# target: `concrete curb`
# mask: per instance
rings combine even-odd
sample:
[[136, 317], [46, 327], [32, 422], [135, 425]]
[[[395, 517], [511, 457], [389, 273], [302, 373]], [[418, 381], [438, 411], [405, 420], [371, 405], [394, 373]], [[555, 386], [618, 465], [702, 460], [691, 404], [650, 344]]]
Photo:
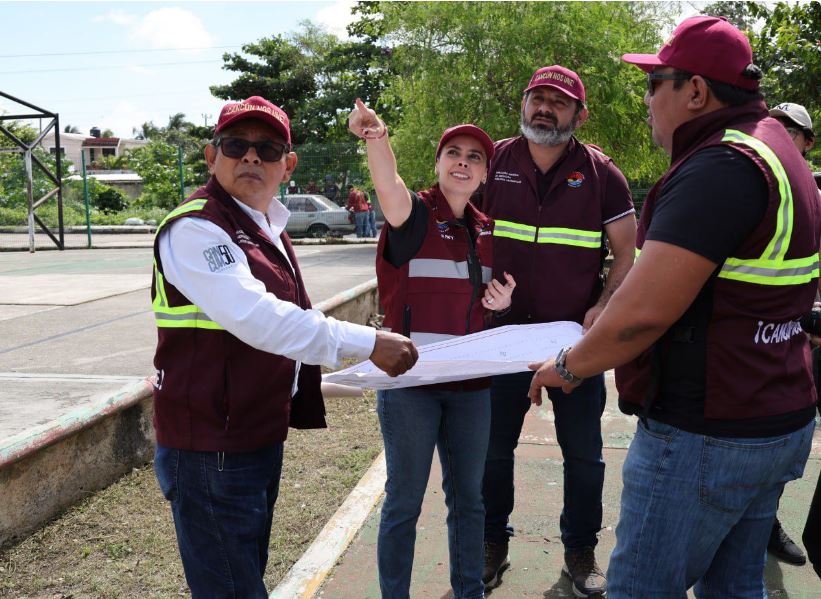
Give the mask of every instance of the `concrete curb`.
[[[109, 485], [131, 469], [152, 459], [155, 440], [152, 423], [153, 411], [153, 388], [150, 378], [125, 387], [111, 396], [78, 408], [50, 422], [0, 441], [0, 548], [20, 540], [82, 498]], [[315, 308], [334, 318], [364, 324], [369, 316], [378, 311], [377, 287], [375, 278], [317, 304]]]
[[386, 478], [386, 468], [384, 450], [376, 459], [340, 507], [320, 532], [306, 551], [276, 588], [269, 594], [269, 599], [310, 599], [317, 593], [338, 560], [348, 547], [368, 517], [382, 495]]

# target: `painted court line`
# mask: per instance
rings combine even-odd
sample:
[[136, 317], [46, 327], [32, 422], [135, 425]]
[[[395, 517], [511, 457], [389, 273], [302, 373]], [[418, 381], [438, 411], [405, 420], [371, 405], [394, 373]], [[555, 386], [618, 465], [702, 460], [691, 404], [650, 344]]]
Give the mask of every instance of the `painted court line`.
[[340, 507], [321, 531], [305, 553], [290, 570], [283, 580], [269, 595], [269, 599], [310, 599], [315, 595], [338, 560], [348, 547], [382, 495], [386, 478], [386, 467], [384, 450], [376, 459]]

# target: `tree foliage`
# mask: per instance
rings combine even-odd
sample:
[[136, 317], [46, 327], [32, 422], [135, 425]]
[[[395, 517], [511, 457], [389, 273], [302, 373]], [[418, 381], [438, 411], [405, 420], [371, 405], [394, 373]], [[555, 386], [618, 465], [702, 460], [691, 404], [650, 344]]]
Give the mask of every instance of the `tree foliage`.
[[[132, 150], [128, 154], [129, 164], [133, 170], [137, 172], [143, 180], [143, 191], [137, 203], [143, 206], [156, 206], [168, 210], [173, 209], [180, 201], [178, 148], [163, 141], [154, 141], [146, 146]], [[196, 179], [192, 166], [184, 163], [183, 167], [184, 177], [186, 185], [193, 183]]]
[[585, 84], [591, 119], [576, 132], [581, 141], [595, 143], [612, 157], [629, 178], [650, 178], [660, 173], [668, 159], [652, 146], [647, 128], [642, 72], [620, 61], [622, 52], [654, 52], [660, 44], [660, 24], [667, 22], [657, 3], [489, 3], [394, 3], [379, 3], [380, 21], [369, 12], [370, 23], [376, 22], [394, 51], [397, 73], [385, 90], [382, 103], [402, 106], [402, 118], [391, 130], [396, 143], [400, 171], [408, 184], [417, 186], [432, 182], [434, 152], [441, 130], [461, 122], [472, 122], [485, 128], [495, 140], [517, 134], [523, 90], [535, 68], [557, 63], [577, 71]]
[[309, 22], [303, 22], [299, 31], [287, 36], [275, 36], [244, 45], [241, 53], [227, 53], [223, 55], [224, 69], [238, 73], [237, 79], [227, 85], [211, 86], [211, 93], [219, 98], [237, 101], [257, 94], [283, 107], [290, 117], [292, 138], [295, 144], [347, 141], [346, 120], [348, 110], [353, 107], [356, 96], [370, 103], [377, 102], [390, 72], [389, 50], [367, 39], [342, 42], [334, 35]]

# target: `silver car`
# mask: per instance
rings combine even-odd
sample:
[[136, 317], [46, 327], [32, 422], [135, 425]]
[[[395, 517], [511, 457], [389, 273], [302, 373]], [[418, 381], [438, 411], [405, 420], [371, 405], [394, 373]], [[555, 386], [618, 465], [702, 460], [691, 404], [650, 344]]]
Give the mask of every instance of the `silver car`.
[[291, 213], [285, 230], [290, 236], [297, 237], [306, 236], [316, 238], [324, 237], [331, 234], [341, 235], [355, 232], [355, 225], [349, 221], [347, 210], [335, 204], [322, 195], [316, 195], [295, 194], [285, 196], [285, 205]]

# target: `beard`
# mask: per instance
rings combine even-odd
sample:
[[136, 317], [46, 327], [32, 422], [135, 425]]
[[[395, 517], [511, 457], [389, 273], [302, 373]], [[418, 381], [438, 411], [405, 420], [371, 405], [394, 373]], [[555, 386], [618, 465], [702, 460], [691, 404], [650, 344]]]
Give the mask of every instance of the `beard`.
[[[538, 145], [557, 146], [565, 144], [569, 141], [576, 129], [574, 120], [565, 127], [543, 124], [533, 125], [527, 120], [523, 110], [520, 116], [520, 129], [525, 138]], [[544, 116], [540, 112], [539, 115]]]

